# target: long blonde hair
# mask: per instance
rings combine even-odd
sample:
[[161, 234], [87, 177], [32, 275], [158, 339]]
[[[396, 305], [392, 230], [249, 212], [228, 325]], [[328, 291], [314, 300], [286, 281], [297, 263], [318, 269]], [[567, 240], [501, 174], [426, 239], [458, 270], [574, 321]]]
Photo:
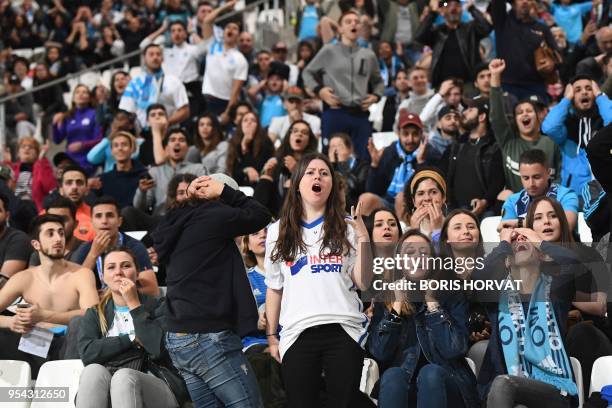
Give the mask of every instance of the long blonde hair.
[[[105, 310], [106, 306], [112, 298], [112, 292], [109, 286], [103, 294], [100, 300], [100, 302], [96, 307], [100, 324], [100, 329], [103, 336], [107, 335], [109, 328], [107, 320], [106, 321]], [[138, 266], [135, 255], [129, 248], [125, 247], [120, 247], [118, 248], [114, 248], [107, 252], [104, 256], [103, 260], [102, 265], [104, 265], [104, 261], [109, 254], [116, 252], [122, 252], [127, 254], [131, 257], [135, 267], [138, 271]], [[102, 276], [105, 274], [103, 272]]]

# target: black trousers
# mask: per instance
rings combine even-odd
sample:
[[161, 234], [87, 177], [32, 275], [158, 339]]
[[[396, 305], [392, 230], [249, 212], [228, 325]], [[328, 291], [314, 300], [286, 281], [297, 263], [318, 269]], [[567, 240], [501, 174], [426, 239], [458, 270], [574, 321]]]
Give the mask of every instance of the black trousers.
[[322, 406], [321, 399], [323, 388], [325, 388], [325, 407], [336, 408], [348, 407], [359, 391], [359, 384], [363, 365], [364, 351], [344, 330], [339, 324], [329, 324], [310, 328], [302, 332], [294, 344], [288, 349], [283, 357], [282, 366], [282, 375], [289, 402], [290, 408], [310, 408]]

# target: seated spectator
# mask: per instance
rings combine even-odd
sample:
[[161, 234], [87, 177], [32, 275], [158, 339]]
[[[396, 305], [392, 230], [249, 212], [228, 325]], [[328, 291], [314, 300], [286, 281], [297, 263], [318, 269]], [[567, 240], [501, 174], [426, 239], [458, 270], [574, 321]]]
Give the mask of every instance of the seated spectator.
[[439, 240], [441, 230], [446, 214], [448, 208], [447, 203], [447, 185], [444, 178], [438, 169], [431, 167], [423, 167], [414, 173], [404, 187], [402, 201], [396, 211], [400, 213], [399, 217], [405, 221], [411, 229], [416, 229], [427, 236], [437, 245]]
[[307, 122], [316, 138], [319, 139], [321, 132], [321, 119], [317, 116], [304, 112], [304, 107], [303, 103], [304, 97], [304, 93], [299, 87], [290, 87], [285, 93], [283, 97], [284, 108], [287, 114], [282, 116], [277, 116], [272, 119], [268, 128], [268, 135], [275, 144], [279, 141], [277, 146], [282, 142], [282, 138], [286, 135], [291, 125], [294, 121], [301, 120]]
[[438, 119], [437, 115], [444, 106], [449, 106], [454, 108], [461, 113], [462, 109], [461, 103], [463, 94], [463, 83], [461, 80], [453, 79], [449, 79], [442, 82], [437, 92], [432, 96], [424, 107], [419, 115], [424, 124], [427, 129], [433, 129]]
[[[465, 23], [460, 20], [463, 11], [460, 0], [451, 0], [438, 3], [434, 1], [430, 2], [430, 11], [420, 23], [415, 37], [418, 42], [432, 48], [433, 54], [431, 65], [431, 75], [433, 87], [439, 87], [447, 78], [456, 78], [466, 83], [474, 80], [472, 75], [476, 65], [482, 62], [479, 52], [479, 41], [487, 36], [492, 29], [491, 24], [479, 10], [472, 3], [468, 4], [468, 10], [474, 20]], [[444, 23], [435, 27], [434, 23], [439, 13], [444, 17]]]
[[[135, 128], [132, 115], [124, 111], [119, 111], [114, 114], [112, 122], [105, 137], [88, 152], [87, 157], [88, 162], [95, 165], [102, 165], [103, 171], [107, 172], [112, 170], [116, 162], [112, 154], [111, 143], [110, 137], [115, 133], [124, 131], [134, 134]], [[136, 140], [136, 147], [131, 157], [133, 159], [138, 159], [140, 151], [139, 146], [145, 141], [141, 138]]]
[[75, 165], [71, 165], [66, 168], [62, 174], [59, 192], [61, 196], [69, 198], [75, 205], [77, 209], [77, 226], [74, 233], [76, 237], [84, 241], [92, 240], [94, 236], [94, 231], [91, 225], [91, 208], [85, 201], [86, 196], [90, 193], [87, 183], [87, 178], [83, 169]]
[[13, 62], [13, 72], [18, 78], [22, 88], [25, 90], [28, 90], [32, 89], [33, 83], [33, 78], [29, 74], [29, 68], [30, 62], [26, 58], [20, 57], [16, 57]]
[[196, 134], [193, 139], [195, 144], [189, 148], [186, 158], [186, 160], [192, 163], [201, 163], [210, 174], [226, 172], [227, 168], [226, 164], [227, 154], [229, 143], [224, 140], [224, 136], [217, 118], [212, 114], [208, 113], [199, 116], [196, 123]]
[[299, 70], [297, 66], [291, 63], [287, 59], [289, 54], [289, 50], [287, 44], [282, 41], [278, 41], [273, 45], [271, 49], [273, 62], [273, 66], [275, 65], [281, 69], [282, 75], [284, 79], [288, 81], [288, 86], [296, 86], [298, 80], [299, 74]]
[[[256, 56], [254, 44], [254, 35], [247, 31], [242, 31], [239, 36], [238, 45], [239, 50], [243, 55], [247, 61], [250, 67], [252, 66], [255, 60]], [[222, 38], [222, 29], [221, 34], [218, 38]]]
[[[400, 102], [397, 109], [393, 111], [396, 112], [394, 129], [396, 129], [399, 112], [402, 109], [420, 115], [427, 103], [434, 95], [434, 91], [429, 87], [428, 72], [423, 68], [417, 66], [412, 68], [408, 72], [408, 85], [410, 90], [407, 96], [402, 95], [403, 97]], [[400, 91], [398, 79], [403, 71], [399, 71], [396, 80], [396, 88]]]
[[158, 103], [164, 105], [168, 118], [168, 123], [172, 125], [180, 123], [187, 119], [190, 113], [188, 97], [185, 87], [176, 76], [163, 70], [162, 65], [164, 59], [161, 47], [156, 44], [150, 44], [144, 48], [143, 54], [144, 60], [143, 73], [131, 79], [120, 100], [119, 109], [135, 114], [141, 128], [148, 128], [147, 118], [150, 105]]
[[10, 214], [9, 209], [9, 200], [7, 196], [0, 193], [0, 288], [5, 285], [8, 280], [17, 273], [26, 269], [29, 258], [32, 251], [32, 247], [26, 234], [7, 225]]
[[291, 183], [292, 175], [297, 168], [297, 164], [304, 155], [317, 152], [317, 140], [306, 122], [301, 120], [293, 122], [281, 145], [277, 151], [275, 157], [270, 158], [263, 167], [262, 174], [255, 187], [254, 198], [270, 210], [273, 216], [277, 216], [282, 207], [287, 192]]
[[491, 73], [489, 69], [488, 64], [482, 63], [477, 65], [474, 71], [474, 86], [478, 92], [474, 99], [482, 98], [488, 100], [490, 92], [491, 84]]
[[577, 64], [576, 69], [576, 75], [587, 75], [600, 83], [605, 76], [605, 66], [603, 63], [605, 56], [612, 53], [612, 27], [608, 26], [600, 27], [595, 34], [596, 43], [599, 54], [584, 59]]
[[66, 150], [69, 157], [75, 162], [81, 166], [87, 175], [92, 175], [95, 171], [96, 167], [87, 161], [87, 154], [102, 138], [102, 129], [96, 118], [96, 111], [91, 100], [91, 96], [89, 90], [86, 85], [79, 84], [74, 89], [71, 109], [67, 112], [63, 113], [57, 113], [53, 118], [53, 139], [54, 143], [58, 144], [66, 140], [67, 145]]
[[[397, 296], [395, 300], [375, 303], [368, 343], [368, 349], [382, 369], [378, 398], [380, 406], [399, 407], [410, 406], [410, 401], [416, 399], [419, 407], [431, 406], [448, 407], [477, 407], [479, 399], [474, 376], [465, 359], [468, 349], [468, 303], [461, 291], [437, 291], [425, 295], [425, 303], [413, 298], [417, 291], [411, 291]], [[412, 230], [400, 237], [398, 252], [414, 259], [435, 256], [433, 245], [428, 237], [417, 231]], [[401, 276], [394, 276], [392, 282], [396, 279], [405, 279], [415, 282], [425, 279], [436, 279], [432, 270], [424, 267], [400, 270]], [[421, 362], [422, 353], [427, 356], [425, 363]]]
[[401, 110], [399, 121], [398, 140], [383, 150], [376, 149], [371, 138], [368, 145], [371, 157], [370, 168], [365, 188], [366, 192], [359, 199], [363, 206], [363, 214], [370, 214], [373, 209], [383, 206], [389, 209], [397, 208], [398, 194], [402, 192], [405, 184], [411, 177], [418, 167], [425, 164], [428, 150], [425, 144], [423, 132], [423, 124], [416, 114]]
[[499, 227], [504, 228], [521, 226], [528, 212], [531, 201], [537, 198], [544, 196], [556, 198], [561, 204], [565, 212], [571, 230], [575, 229], [578, 219], [578, 212], [579, 206], [578, 197], [576, 193], [570, 189], [561, 185], [552, 182], [548, 162], [546, 156], [542, 150], [536, 149], [532, 149], [522, 153], [519, 160], [519, 170], [521, 181], [523, 187], [520, 191], [509, 196], [505, 202], [502, 209], [502, 221]]
[[564, 98], [552, 108], [542, 123], [542, 131], [558, 144], [562, 152], [561, 175], [561, 184], [570, 188], [580, 194], [584, 185], [594, 178], [592, 174], [585, 149], [595, 133], [612, 122], [612, 102], [609, 97], [601, 92], [596, 82], [586, 75], [574, 77], [566, 87]]
[[[66, 109], [63, 99], [63, 92], [60, 84], [57, 84], [37, 91], [33, 93], [34, 109], [34, 113], [41, 118], [41, 131], [43, 139], [48, 139], [49, 129], [54, 115], [59, 112], [65, 111]], [[47, 83], [54, 79], [50, 72], [48, 65], [45, 63], [38, 63], [35, 69], [34, 88]]]
[[428, 135], [428, 144], [427, 148], [432, 164], [439, 165], [444, 153], [451, 144], [457, 141], [459, 135], [460, 115], [459, 111], [451, 106], [445, 106], [439, 110], [437, 115], [438, 119], [436, 127], [430, 135]]
[[119, 107], [120, 101], [131, 79], [130, 75], [124, 71], [115, 71], [111, 77], [110, 82], [110, 92], [106, 111], [108, 115], [105, 119], [103, 125], [107, 130], [115, 116], [120, 112]]
[[112, 248], [125, 246], [133, 252], [140, 268], [137, 279], [139, 291], [145, 294], [156, 296], [160, 293], [154, 271], [146, 249], [142, 243], [119, 231], [122, 221], [119, 207], [116, 200], [109, 196], [102, 196], [91, 206], [91, 214], [92, 224], [97, 237], [92, 241], [81, 244], [75, 252], [74, 258], [76, 262], [93, 271], [98, 289], [105, 289], [107, 285], [103, 279], [102, 260], [106, 253]]
[[[133, 368], [112, 368], [112, 363], [125, 356], [130, 356], [140, 349], [152, 359], [163, 361], [163, 365], [173, 367], [163, 346], [164, 300], [157, 299], [138, 293], [138, 264], [137, 259], [130, 250], [120, 248], [109, 251], [104, 258], [103, 279], [107, 287], [98, 307], [88, 309], [81, 321], [78, 346], [81, 359], [86, 366], [81, 374], [76, 402], [78, 407], [119, 407], [125, 404], [128, 395], [137, 406], [146, 407], [164, 406], [169, 408], [179, 407], [180, 395], [175, 395], [164, 379]], [[181, 388], [186, 391], [185, 384]]]
[[264, 49], [257, 52], [255, 63], [250, 67], [249, 66], [248, 80], [245, 86], [247, 90], [251, 89], [255, 87], [263, 89], [265, 85], [265, 80], [272, 69], [273, 65], [277, 66], [272, 59], [270, 51], [266, 49]]
[[252, 106], [247, 102], [243, 101], [239, 101], [234, 107], [231, 112], [231, 121], [227, 129], [226, 135], [226, 139], [231, 140], [234, 136], [238, 127], [239, 127], [243, 117], [246, 113], [253, 112]]
[[[0, 359], [15, 359], [29, 362], [34, 379], [41, 365], [46, 361], [64, 358], [61, 349], [65, 341], [64, 335], [68, 324], [73, 317], [82, 316], [86, 309], [99, 303], [95, 287], [95, 282], [90, 270], [63, 259], [65, 239], [63, 231], [63, 221], [61, 217], [53, 215], [43, 215], [34, 219], [32, 227], [32, 245], [39, 254], [41, 265], [27, 269], [13, 276], [0, 291], [0, 311], [4, 311], [10, 305], [21, 297], [27, 306], [17, 308], [15, 315], [0, 315], [0, 334], [1, 338]], [[47, 358], [43, 358], [17, 350], [22, 334], [31, 332], [34, 327], [48, 330], [54, 333], [53, 339]]]
[[314, 57], [316, 53], [315, 45], [314, 45], [312, 40], [303, 40], [298, 43], [298, 51], [296, 67], [299, 69], [299, 74], [298, 78], [297, 85], [300, 89], [304, 89], [304, 83], [302, 75], [304, 69], [310, 62]]
[[164, 157], [161, 151], [163, 151], [162, 141], [166, 135], [169, 125], [167, 112], [165, 107], [161, 104], [156, 103], [150, 105], [147, 109], [147, 124], [148, 128], [142, 131], [141, 135], [143, 140], [139, 150], [139, 160], [146, 166], [154, 166], [164, 162]]
[[[167, 135], [162, 142], [162, 146], [165, 150], [168, 160], [164, 164], [150, 168], [146, 177], [140, 179], [138, 188], [134, 196], [133, 203], [134, 207], [139, 210], [146, 213], [156, 215], [163, 215], [165, 212], [165, 205], [168, 183], [175, 174], [188, 173], [199, 175], [206, 175], [206, 170], [202, 164], [188, 163], [185, 159], [189, 147], [188, 142], [188, 135], [184, 129], [174, 128], [168, 131]], [[133, 220], [130, 220], [130, 225], [132, 225]]]
[[[73, 262], [75, 262], [74, 258], [75, 250], [84, 242], [74, 236], [74, 231], [77, 225], [77, 221], [76, 217], [77, 211], [75, 205], [69, 198], [59, 196], [55, 199], [45, 206], [45, 213], [62, 217], [64, 224], [65, 247], [64, 250], [64, 259]], [[38, 252], [33, 251], [28, 262], [30, 267], [37, 266], [41, 264]]]
[[352, 141], [349, 135], [342, 133], [336, 133], [331, 136], [329, 145], [328, 158], [333, 165], [334, 169], [345, 181], [345, 208], [348, 212], [352, 207], [356, 207], [359, 200], [360, 195], [364, 193], [370, 167], [369, 163], [356, 158], [353, 149]]
[[283, 105], [282, 95], [284, 84], [284, 79], [279, 71], [273, 69], [268, 74], [265, 80], [258, 83], [258, 85], [249, 88], [248, 93], [252, 103], [258, 107], [259, 114], [262, 127], [267, 128], [270, 124], [273, 118], [284, 116], [287, 113]]
[[241, 242], [241, 249], [244, 261], [247, 268], [247, 274], [256, 303], [258, 309], [259, 317], [257, 325], [258, 330], [257, 335], [250, 335], [242, 338], [243, 348], [248, 352], [261, 351], [266, 348], [268, 344], [266, 334], [265, 300], [267, 289], [265, 282], [265, 268], [264, 264], [265, 254], [265, 245], [267, 234], [267, 227], [256, 232], [242, 237]]
[[[506, 183], [506, 187], [513, 192], [518, 192], [522, 187], [519, 171], [519, 158], [524, 151], [532, 149], [540, 149], [545, 153], [547, 162], [551, 167], [551, 176], [556, 183], [560, 180], [561, 155], [560, 150], [556, 143], [549, 137], [541, 134], [540, 127], [540, 122], [537, 114], [538, 110], [534, 102], [528, 99], [520, 101], [514, 107], [515, 124], [518, 132], [514, 131], [504, 112], [501, 85], [501, 75], [507, 67], [502, 59], [494, 59], [489, 66], [491, 73], [490, 113], [490, 120], [493, 133], [502, 153]], [[511, 192], [503, 191], [500, 200], [504, 201]]]
[[102, 173], [99, 177], [100, 187], [96, 189], [95, 193], [100, 196], [111, 196], [116, 199], [119, 205], [120, 209], [132, 205], [135, 192], [138, 187], [140, 178], [146, 173], [146, 169], [137, 159], [133, 159], [134, 153], [137, 149], [137, 142], [135, 137], [130, 133], [120, 131], [110, 135], [109, 139], [111, 152], [115, 162], [112, 170]]
[[497, 195], [503, 190], [505, 182], [501, 152], [492, 133], [489, 123], [489, 111], [487, 99], [479, 98], [469, 103], [468, 107], [463, 111], [461, 125], [465, 133], [445, 151], [440, 166], [445, 173], [449, 188], [448, 205], [454, 209], [459, 208], [471, 210], [478, 217], [485, 217], [495, 215], [500, 212], [497, 203]]
[[16, 185], [15, 190], [15, 194], [19, 199], [27, 201], [33, 201], [39, 211], [42, 209], [42, 204], [43, 200], [51, 191], [57, 187], [56, 181], [53, 175], [53, 170], [51, 164], [45, 156], [49, 146], [47, 142], [42, 149], [37, 141], [32, 137], [24, 137], [19, 141], [18, 148], [18, 158], [17, 162], [11, 164]]
[[[474, 270], [473, 280], [494, 280], [512, 287], [510, 280], [520, 279], [523, 283], [520, 288], [507, 289], [499, 292], [499, 301], [485, 302], [492, 330], [485, 357], [478, 375], [479, 392], [489, 407], [512, 407], [518, 405], [534, 406], [539, 401], [546, 401], [547, 406], [569, 407], [576, 405], [577, 391], [565, 343], [569, 304], [575, 293], [569, 288], [564, 294], [557, 283], [568, 276], [568, 269], [578, 262], [576, 255], [569, 249], [543, 241], [534, 231], [528, 228], [503, 228], [500, 234], [501, 242], [484, 260], [484, 268]], [[544, 336], [537, 340], [528, 334], [537, 331]], [[500, 333], [508, 333], [508, 341], [500, 342]]]
[[[14, 147], [19, 139], [27, 136], [31, 137], [35, 135], [35, 128], [32, 108], [33, 104], [32, 94], [29, 93], [10, 100], [6, 102], [4, 107], [5, 111], [5, 121], [8, 132], [7, 144]], [[18, 77], [13, 73], [9, 78], [7, 88], [9, 96], [17, 94], [24, 90]]]
[[254, 186], [259, 179], [260, 172], [269, 158], [274, 154], [274, 148], [272, 142], [266, 135], [264, 130], [259, 123], [257, 115], [251, 112], [244, 114], [235, 134], [230, 141], [227, 158], [227, 172], [239, 185], [248, 186]]

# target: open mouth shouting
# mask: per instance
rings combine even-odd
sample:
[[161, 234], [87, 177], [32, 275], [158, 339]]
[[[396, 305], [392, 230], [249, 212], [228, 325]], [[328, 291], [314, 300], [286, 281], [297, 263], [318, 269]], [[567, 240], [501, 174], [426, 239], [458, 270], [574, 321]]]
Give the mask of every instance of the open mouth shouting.
[[312, 185], [312, 191], [316, 193], [320, 193], [322, 191], [322, 187], [320, 183], [316, 182]]
[[528, 243], [524, 242], [516, 242], [514, 245], [514, 253], [518, 253], [526, 251], [529, 251], [530, 247], [530, 246]]

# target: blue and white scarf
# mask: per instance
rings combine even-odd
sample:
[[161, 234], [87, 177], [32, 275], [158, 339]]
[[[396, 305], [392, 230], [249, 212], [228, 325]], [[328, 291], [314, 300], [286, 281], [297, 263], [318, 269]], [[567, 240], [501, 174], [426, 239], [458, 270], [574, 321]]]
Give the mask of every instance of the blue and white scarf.
[[381, 76], [386, 87], [392, 86], [392, 82], [395, 78], [397, 71], [404, 67], [399, 59], [394, 55], [391, 58], [391, 65], [390, 70], [386, 63], [383, 59], [379, 59], [379, 67]]
[[499, 335], [508, 374], [538, 380], [556, 387], [564, 395], [577, 395], [577, 387], [574, 381], [570, 362], [564, 347], [550, 298], [551, 276], [541, 274], [531, 297], [526, 317], [518, 290], [506, 291], [501, 294], [499, 306], [498, 323]]
[[[516, 204], [516, 213], [519, 218], [525, 218], [527, 214], [528, 207], [531, 201], [531, 197], [530, 197], [525, 189], [520, 191], [520, 196]], [[546, 198], [547, 197], [557, 198], [558, 189], [558, 185], [552, 182], [546, 194]]]
[[145, 79], [139, 94], [137, 95], [136, 102], [138, 109], [146, 111], [149, 106], [157, 102], [163, 89], [164, 73], [162, 69], [152, 74], [147, 72]]
[[405, 184], [414, 173], [414, 168], [413, 164], [416, 159], [417, 150], [411, 153], [406, 153], [402, 147], [400, 141], [396, 141], [395, 144], [397, 153], [402, 162], [395, 170], [392, 180], [387, 190], [387, 194], [392, 197], [394, 197], [403, 190]]

